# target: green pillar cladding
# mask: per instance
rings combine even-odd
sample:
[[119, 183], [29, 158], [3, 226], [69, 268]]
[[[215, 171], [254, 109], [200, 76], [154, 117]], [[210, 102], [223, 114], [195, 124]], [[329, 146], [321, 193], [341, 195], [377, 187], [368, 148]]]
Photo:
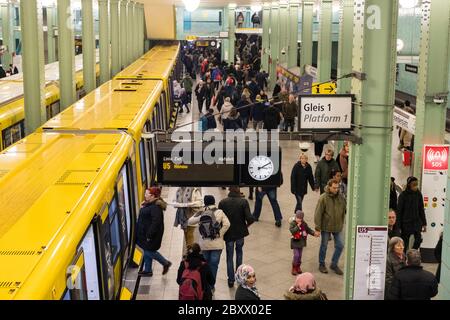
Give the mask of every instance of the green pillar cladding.
[[[228, 63], [229, 61], [228, 53], [229, 51], [229, 40], [227, 39], [222, 39], [221, 50], [222, 59]], [[223, 9], [223, 16], [222, 31], [226, 32], [227, 30], [228, 32], [229, 24], [229, 18], [228, 6], [225, 6]]]
[[27, 135], [35, 131], [40, 125], [46, 121], [45, 97], [44, 88], [45, 76], [44, 72], [43, 23], [41, 2], [36, 1], [20, 1], [20, 15], [22, 46], [22, 63], [23, 73], [27, 75], [23, 78], [24, 86], [25, 123], [25, 132]]
[[140, 11], [139, 9], [140, 17], [139, 15], [140, 23], [140, 30], [139, 35], [140, 33], [139, 42], [140, 40], [139, 50], [139, 54], [140, 56], [144, 54], [144, 50], [145, 34], [145, 27], [146, 29], [145, 21], [144, 6], [145, 5], [141, 4], [139, 6]]
[[100, 85], [110, 80], [110, 49], [109, 32], [108, 4], [108, 0], [98, 0], [99, 10], [99, 44], [100, 66]]
[[138, 4], [135, 2], [133, 6], [134, 23], [133, 25], [134, 31], [133, 35], [134, 47], [134, 57], [133, 61], [137, 60], [139, 56], [139, 48], [138, 50], [139, 43], [138, 45], [139, 40], [138, 31], [139, 33], [139, 28], [138, 9]]
[[329, 80], [331, 76], [331, 65], [332, 43], [332, 0], [321, 0], [320, 7], [319, 33], [318, 44], [318, 82], [324, 82]]
[[131, 23], [130, 28], [131, 26], [131, 31], [129, 35], [129, 36], [131, 40], [131, 62], [135, 61], [136, 59], [136, 52], [137, 54], [136, 45], [136, 29], [137, 31], [136, 24], [136, 3], [131, 1], [130, 5]]
[[444, 143], [444, 138], [446, 118], [446, 103], [440, 104], [433, 103], [433, 98], [437, 96], [442, 96], [446, 100], [448, 89], [449, 33], [449, 14], [450, 2], [447, 0], [423, 0], [422, 5], [421, 40], [420, 47], [419, 70], [417, 88], [416, 117], [416, 130], [414, 140], [415, 140], [414, 175], [421, 180], [422, 170], [422, 148], [423, 144], [439, 144]]
[[120, 72], [120, 42], [119, 19], [119, 0], [110, 0], [110, 13], [111, 19], [110, 23], [111, 37], [111, 73], [113, 77]]
[[299, 5], [299, 0], [291, 0], [289, 6], [289, 21], [288, 32], [289, 36], [288, 53], [288, 68], [292, 68], [297, 66], [297, 61], [298, 49], [297, 51], [298, 43], [298, 27]]
[[133, 2], [129, 0], [127, 7], [127, 65], [130, 65], [133, 61], [133, 49], [134, 51], [133, 44], [133, 39], [132, 35], [133, 25]]
[[120, 17], [120, 59], [121, 69], [125, 68], [128, 64], [127, 63], [127, 13], [127, 0], [122, 0], [120, 3], [120, 13], [119, 11]]
[[279, 52], [280, 50], [279, 57], [279, 64], [287, 64], [288, 48], [288, 30], [289, 18], [288, 5], [287, 1], [283, 2], [280, 1], [279, 10]]
[[236, 39], [235, 32], [236, 28], [235, 23], [235, 15], [236, 5], [229, 5], [228, 12], [229, 35], [229, 39], [228, 56], [229, 62], [235, 62], [235, 43]]
[[60, 103], [61, 111], [68, 107], [76, 101], [75, 67], [75, 51], [74, 34], [73, 32], [74, 28], [70, 0], [58, 0], [57, 3], [58, 25], [58, 47], [59, 65]]
[[52, 6], [48, 6], [50, 7], [47, 7], [47, 61], [48, 63], [52, 63], [56, 61], [56, 39], [54, 29], [55, 31], [56, 23], [56, 7]]
[[82, 0], [82, 29], [83, 61], [83, 69], [84, 89], [87, 94], [96, 88], [95, 56], [95, 42], [94, 29], [93, 8], [93, 4], [91, 0]]
[[279, 62], [279, 55], [280, 51], [279, 44], [279, 8], [277, 4], [273, 4], [271, 8], [271, 13], [270, 42], [270, 46], [271, 50], [270, 51], [271, 63], [269, 67], [270, 69], [269, 73], [270, 75], [269, 88], [272, 89], [274, 88], [277, 79], [276, 70], [277, 65]]
[[261, 60], [262, 64], [261, 65], [263, 70], [264, 70], [269, 73], [269, 66], [270, 44], [270, 39], [269, 35], [270, 23], [270, 5], [268, 4], [264, 4], [263, 7], [262, 26], [263, 30], [262, 39], [262, 56]]
[[2, 33], [3, 45], [7, 46], [7, 51], [3, 55], [1, 61], [5, 70], [9, 69], [9, 66], [12, 62], [12, 54], [15, 49], [14, 41], [11, 15], [12, 15], [12, 4], [8, 2], [9, 3], [2, 3], [1, 6], [2, 28]]
[[312, 65], [312, 55], [313, 37], [312, 39], [313, 31], [313, 9], [314, 1], [303, 1], [302, 6], [302, 28], [301, 49], [301, 53], [300, 64], [302, 71], [305, 65]]
[[[343, 76], [352, 72], [352, 60], [353, 38], [353, 4], [354, 0], [341, 0], [340, 3], [339, 41], [338, 52], [338, 78]], [[345, 94], [351, 92], [351, 78], [346, 78], [338, 81], [337, 90], [339, 94]]]
[[345, 293], [345, 299], [353, 299], [355, 260], [355, 249], [356, 227], [360, 225], [386, 226], [389, 198], [389, 188], [391, 169], [391, 153], [393, 114], [393, 107], [395, 96], [396, 42], [398, 11], [398, 1], [372, 0], [355, 0], [354, 13], [353, 69], [358, 72], [365, 72], [368, 80], [362, 81], [355, 78], [352, 81], [352, 91], [356, 97], [357, 104], [363, 104], [355, 106], [355, 124], [362, 127], [355, 129], [355, 133], [363, 139], [363, 145], [352, 145], [350, 149], [349, 172], [349, 192], [347, 198], [346, 244]]
[[[450, 51], [449, 47], [450, 21], [450, 2], [446, 0], [422, 0], [422, 8], [421, 37], [418, 81], [417, 88], [416, 119], [414, 175], [420, 179], [422, 175], [422, 156], [424, 144], [440, 144], [444, 143], [447, 103], [437, 104], [432, 101], [436, 97], [441, 97], [446, 100], [448, 94], [449, 58]], [[440, 295], [446, 299], [450, 299], [450, 233], [449, 206], [447, 202], [444, 230], [444, 240], [442, 253], [441, 290]]]

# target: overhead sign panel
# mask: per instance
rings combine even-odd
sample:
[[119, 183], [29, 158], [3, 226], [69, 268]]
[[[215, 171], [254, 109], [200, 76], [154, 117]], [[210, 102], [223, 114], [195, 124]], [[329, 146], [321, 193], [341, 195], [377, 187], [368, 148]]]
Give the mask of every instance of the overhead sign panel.
[[299, 96], [299, 105], [300, 103], [298, 118], [298, 130], [309, 130], [326, 131], [333, 130], [348, 131], [352, 130], [353, 114], [353, 105], [354, 95], [310, 95], [308, 96]]

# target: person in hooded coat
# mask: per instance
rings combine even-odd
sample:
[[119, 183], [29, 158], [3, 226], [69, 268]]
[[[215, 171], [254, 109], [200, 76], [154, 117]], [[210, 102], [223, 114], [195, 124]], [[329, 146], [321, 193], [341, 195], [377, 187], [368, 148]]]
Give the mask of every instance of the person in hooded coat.
[[308, 272], [297, 275], [294, 285], [284, 294], [285, 300], [328, 300], [325, 294], [317, 287], [314, 275]]

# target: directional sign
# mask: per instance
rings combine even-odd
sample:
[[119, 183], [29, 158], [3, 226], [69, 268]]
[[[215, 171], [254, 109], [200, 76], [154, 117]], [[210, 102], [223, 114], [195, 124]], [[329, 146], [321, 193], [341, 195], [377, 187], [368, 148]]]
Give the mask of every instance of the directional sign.
[[345, 131], [349, 131], [352, 129], [353, 111], [353, 105], [354, 95], [309, 95], [305, 96], [299, 95], [299, 101], [300, 107], [298, 117], [298, 130], [308, 130], [327, 131], [332, 130]]
[[326, 83], [313, 83], [312, 88], [312, 94], [336, 94], [336, 83], [334, 82], [328, 82]]

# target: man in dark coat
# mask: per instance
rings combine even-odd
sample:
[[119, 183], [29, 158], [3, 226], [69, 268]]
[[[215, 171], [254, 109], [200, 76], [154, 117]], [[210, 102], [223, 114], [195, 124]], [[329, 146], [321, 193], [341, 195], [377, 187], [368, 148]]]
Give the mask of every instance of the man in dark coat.
[[198, 84], [197, 84], [195, 88], [195, 92], [197, 99], [200, 116], [202, 113], [203, 106], [206, 96], [206, 85], [201, 79]]
[[307, 193], [307, 189], [308, 181], [313, 191], [315, 188], [314, 183], [314, 179], [311, 166], [308, 162], [308, 158], [306, 154], [301, 154], [298, 162], [294, 166], [291, 172], [291, 193], [295, 195], [297, 203], [296, 204], [295, 211], [302, 210], [302, 202], [304, 197]]
[[426, 220], [423, 201], [423, 197], [421, 193], [418, 189], [418, 179], [412, 176], [407, 179], [407, 185], [405, 190], [400, 195], [398, 199], [397, 218], [406, 250], [408, 246], [410, 236], [414, 234], [414, 240], [413, 249], [418, 249], [422, 241], [422, 237], [421, 232], [426, 232], [427, 221]]
[[142, 204], [139, 215], [137, 225], [136, 244], [140, 246], [144, 251], [144, 265], [143, 270], [138, 273], [142, 276], [153, 276], [152, 267], [153, 259], [157, 260], [163, 267], [163, 275], [167, 273], [172, 263], [163, 257], [158, 251], [160, 249], [164, 231], [164, 223], [163, 210], [166, 210], [167, 205], [160, 197], [161, 193], [161, 189], [157, 187], [151, 187], [145, 191], [145, 200]]
[[433, 274], [423, 269], [421, 265], [421, 260], [420, 251], [413, 249], [407, 251], [407, 257], [406, 266], [399, 270], [395, 275], [387, 297], [391, 300], [429, 300], [438, 294], [438, 282]]
[[325, 156], [321, 159], [317, 165], [315, 172], [315, 183], [316, 189], [320, 189], [320, 194], [323, 194], [325, 192], [325, 188], [329, 180], [332, 170], [339, 171], [339, 166], [336, 161], [333, 157], [334, 153], [331, 149], [325, 150]]
[[282, 118], [280, 111], [275, 106], [271, 105], [270, 106], [270, 107], [265, 110], [264, 111], [264, 129], [269, 130], [277, 130]]
[[261, 72], [258, 72], [256, 76], [256, 80], [258, 85], [261, 90], [265, 90], [266, 89], [268, 84], [267, 79], [268, 74], [264, 71]]
[[388, 235], [389, 239], [393, 238], [394, 237], [401, 237], [401, 232], [396, 222], [397, 220], [396, 216], [397, 216], [395, 211], [391, 208], [389, 211], [388, 216]]
[[[230, 227], [223, 237], [226, 244], [227, 266], [228, 285], [230, 288], [234, 286], [235, 277], [235, 270], [243, 263], [243, 252], [244, 238], [249, 235], [248, 228], [254, 221], [254, 219], [250, 211], [249, 203], [246, 199], [241, 197], [240, 191], [239, 187], [230, 187], [228, 197], [220, 201], [218, 208], [224, 212], [230, 222]], [[236, 250], [236, 269], [234, 266], [233, 258], [234, 250]]]
[[252, 78], [250, 84], [248, 85], [251, 95], [250, 97], [253, 102], [255, 100], [257, 95], [259, 94], [261, 89], [256, 82], [256, 79], [254, 78]]

